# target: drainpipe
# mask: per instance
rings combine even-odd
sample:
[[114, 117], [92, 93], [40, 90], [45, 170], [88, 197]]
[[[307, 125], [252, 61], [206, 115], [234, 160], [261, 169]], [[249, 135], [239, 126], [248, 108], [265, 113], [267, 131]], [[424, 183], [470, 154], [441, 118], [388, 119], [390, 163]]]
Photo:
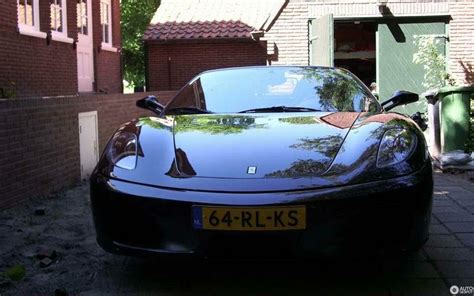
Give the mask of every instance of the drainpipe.
[[122, 48], [119, 48], [118, 53], [120, 56], [120, 81], [121, 93], [124, 93], [124, 86], [123, 82], [124, 68], [123, 70], [124, 65], [123, 56], [123, 52]]
[[149, 71], [149, 52], [148, 43], [146, 42], [144, 42], [144, 49], [145, 55], [144, 55], [145, 77], [145, 90], [146, 92], [150, 91]]
[[167, 60], [168, 68], [168, 90], [171, 90], [171, 57], [172, 56], [168, 55], [168, 62]]

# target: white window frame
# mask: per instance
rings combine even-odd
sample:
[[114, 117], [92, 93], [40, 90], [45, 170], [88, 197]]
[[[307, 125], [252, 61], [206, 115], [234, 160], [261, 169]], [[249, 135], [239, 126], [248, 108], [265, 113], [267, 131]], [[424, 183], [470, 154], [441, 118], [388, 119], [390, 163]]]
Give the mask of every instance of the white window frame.
[[[101, 22], [102, 34], [101, 38], [102, 40], [101, 45], [101, 49], [104, 50], [113, 52], [117, 52], [117, 48], [113, 47], [112, 28], [112, 1], [110, 0], [102, 0], [100, 1], [101, 17]], [[104, 27], [102, 23], [102, 22], [103, 5], [107, 5], [108, 9], [107, 10], [108, 28], [107, 32], [104, 32]], [[108, 42], [104, 42], [104, 34], [108, 34]]]
[[[74, 41], [73, 39], [68, 37], [67, 16], [67, 0], [62, 0], [61, 3], [61, 10], [62, 22], [61, 26], [62, 28], [62, 32], [60, 32], [51, 28], [51, 36], [52, 40], [62, 42], [68, 43], [72, 44]], [[53, 3], [50, 4], [56, 4], [56, 0], [52, 0]]]
[[20, 0], [17, 0], [17, 19], [18, 29], [20, 34], [25, 35], [41, 38], [46, 38], [47, 36], [46, 32], [41, 32], [40, 29], [39, 6], [39, 0], [33, 0], [32, 2], [33, 14], [33, 25], [22, 24], [20, 23], [20, 19], [18, 13], [18, 9]]

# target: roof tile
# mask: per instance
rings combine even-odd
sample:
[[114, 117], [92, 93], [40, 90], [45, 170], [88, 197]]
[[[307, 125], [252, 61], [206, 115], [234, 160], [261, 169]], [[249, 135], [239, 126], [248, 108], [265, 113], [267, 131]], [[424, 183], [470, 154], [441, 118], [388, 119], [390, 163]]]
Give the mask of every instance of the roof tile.
[[212, 22], [196, 22], [180, 23], [172, 22], [156, 24], [145, 32], [144, 39], [147, 40], [170, 40], [193, 39], [223, 38], [251, 38], [250, 33], [255, 30], [254, 28], [238, 21], [214, 21]]
[[160, 6], [157, 10], [149, 26], [144, 35], [144, 40], [170, 40], [212, 38], [251, 38], [251, 31], [260, 30], [267, 30], [269, 26], [287, 0], [241, 0], [237, 1], [233, 0], [162, 0]]

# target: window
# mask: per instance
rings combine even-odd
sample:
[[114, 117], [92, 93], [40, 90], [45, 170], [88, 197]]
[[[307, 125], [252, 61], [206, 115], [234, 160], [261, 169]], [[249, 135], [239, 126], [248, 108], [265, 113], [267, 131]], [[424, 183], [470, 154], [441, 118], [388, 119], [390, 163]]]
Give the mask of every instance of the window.
[[67, 24], [66, 17], [66, 1], [64, 0], [52, 0], [52, 2], [50, 5], [51, 32], [57, 32], [67, 34], [67, 30], [66, 25]]
[[251, 109], [268, 108], [275, 106], [283, 106], [299, 108], [307, 108], [319, 110], [326, 112], [360, 112], [370, 110], [380, 110], [380, 106], [376, 100], [360, 81], [346, 70], [325, 68], [307, 67], [272, 67], [268, 68], [252, 68], [230, 69], [215, 71], [210, 71], [200, 75], [184, 87], [166, 107], [165, 114], [169, 110], [180, 107], [195, 107], [205, 110], [218, 113], [233, 113]]
[[39, 19], [39, 0], [17, 0], [18, 27], [21, 34], [23, 34], [42, 38], [46, 38], [46, 33], [40, 32]]
[[88, 13], [87, 0], [77, 0], [77, 7], [76, 5], [77, 13], [77, 23], [78, 33], [84, 35], [88, 35]]
[[102, 37], [102, 42], [109, 45], [110, 46], [112, 46], [112, 42], [111, 13], [111, 4], [110, 0], [101, 0], [101, 15]]
[[117, 48], [113, 47], [112, 44], [112, 13], [111, 0], [101, 0], [100, 5], [101, 20], [102, 34], [102, 40], [101, 49], [114, 52], [117, 52]]
[[18, 3], [18, 23], [21, 25], [25, 25], [29, 26], [34, 27], [36, 22], [34, 18], [34, 12], [37, 8], [38, 7], [34, 7], [33, 0], [19, 0]]
[[67, 0], [51, 0], [50, 7], [50, 18], [51, 22], [50, 26], [51, 32], [51, 36], [53, 40], [58, 41], [69, 43], [73, 43], [74, 39], [66, 37], [68, 36], [67, 27], [67, 8], [66, 6]]

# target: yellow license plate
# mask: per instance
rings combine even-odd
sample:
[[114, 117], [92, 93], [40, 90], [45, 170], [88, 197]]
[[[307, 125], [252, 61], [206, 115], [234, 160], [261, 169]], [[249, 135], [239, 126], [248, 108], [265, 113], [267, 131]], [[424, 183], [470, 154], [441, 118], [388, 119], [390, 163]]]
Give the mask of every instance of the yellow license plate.
[[306, 208], [303, 206], [279, 207], [229, 207], [195, 206], [193, 209], [193, 224], [196, 229], [217, 230], [240, 231], [268, 231], [291, 230], [300, 230], [306, 228]]

